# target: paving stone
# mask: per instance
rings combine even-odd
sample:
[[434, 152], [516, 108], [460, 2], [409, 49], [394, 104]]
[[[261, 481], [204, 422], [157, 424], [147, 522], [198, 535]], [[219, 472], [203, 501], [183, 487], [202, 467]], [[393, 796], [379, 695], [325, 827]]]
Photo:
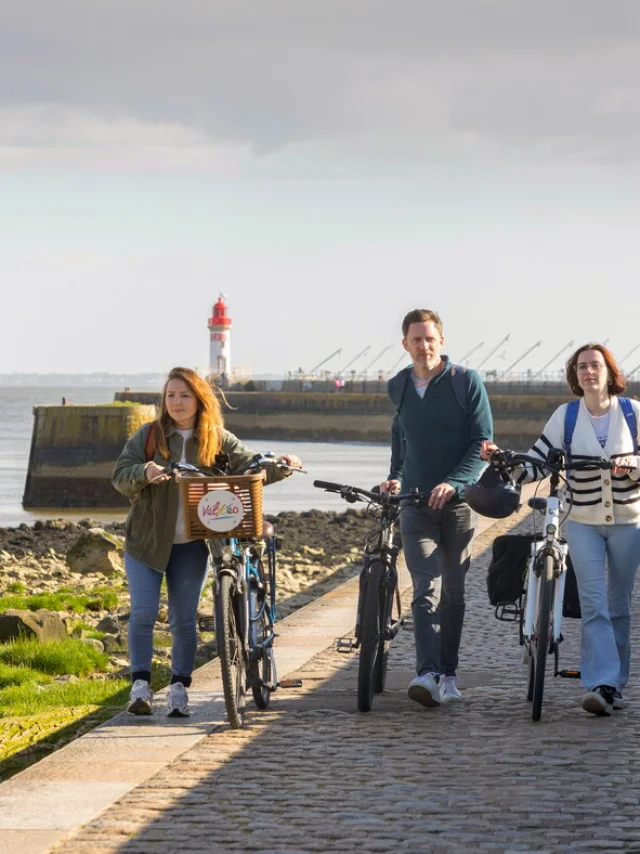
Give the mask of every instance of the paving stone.
[[[344, 656], [329, 647], [295, 672], [305, 681], [300, 691], [275, 694], [268, 712], [249, 711], [243, 731], [220, 727], [140, 785], [54, 850], [59, 854], [133, 854], [152, 851], [180, 853], [252, 851], [288, 854], [343, 851], [427, 851], [439, 854], [486, 851], [508, 854], [561, 854], [594, 851], [640, 851], [640, 752], [640, 710], [634, 704], [635, 682], [628, 689], [629, 708], [607, 719], [594, 719], [579, 708], [581, 689], [577, 681], [548, 678], [541, 722], [533, 724], [525, 697], [527, 671], [522, 665], [517, 625], [498, 622], [486, 600], [485, 575], [494, 535], [510, 530], [509, 520], [477, 538], [468, 583], [468, 604], [461, 654], [461, 682], [466, 700], [458, 705], [429, 710], [410, 702], [405, 687], [413, 673], [415, 653], [411, 631], [401, 631], [390, 648], [388, 690], [375, 699], [373, 712], [360, 715], [356, 709], [357, 656]], [[576, 666], [579, 658], [579, 621], [564, 621], [561, 666]], [[632, 641], [636, 655], [640, 652], [640, 634], [634, 622]], [[517, 523], [519, 533], [531, 530], [530, 516]], [[411, 596], [407, 590], [402, 600], [408, 609]]]

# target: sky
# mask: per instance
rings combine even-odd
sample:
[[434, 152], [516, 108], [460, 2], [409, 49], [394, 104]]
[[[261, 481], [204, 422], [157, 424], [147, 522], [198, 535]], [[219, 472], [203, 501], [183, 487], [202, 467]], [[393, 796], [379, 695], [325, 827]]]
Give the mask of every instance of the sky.
[[[559, 353], [549, 369], [560, 368], [569, 342], [606, 341], [620, 359], [640, 343], [638, 276], [640, 220], [640, 7], [636, 0], [448, 0], [322, 0], [210, 0], [55, 0], [0, 4], [0, 282], [3, 311], [0, 372], [164, 372], [178, 363], [206, 370], [208, 359], [207, 319], [220, 292], [225, 293], [232, 321], [232, 361], [258, 374], [308, 370], [340, 348], [327, 367], [338, 370], [368, 346], [368, 352], [352, 367], [362, 369], [388, 348], [371, 370], [389, 370], [401, 356], [401, 317], [415, 307], [438, 310], [444, 321], [446, 352], [475, 366], [507, 335], [511, 336], [482, 367], [505, 370], [533, 346], [518, 368], [537, 370]], [[628, 371], [640, 363], [640, 347], [624, 364]]]

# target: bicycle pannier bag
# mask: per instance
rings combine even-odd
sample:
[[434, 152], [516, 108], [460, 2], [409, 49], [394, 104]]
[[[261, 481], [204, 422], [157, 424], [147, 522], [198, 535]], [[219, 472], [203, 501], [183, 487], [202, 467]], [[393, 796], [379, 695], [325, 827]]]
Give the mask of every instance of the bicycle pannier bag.
[[[487, 589], [490, 603], [495, 606], [516, 604], [524, 592], [526, 566], [530, 553], [530, 547], [533, 540], [533, 535], [505, 535], [494, 538], [492, 560], [487, 573]], [[579, 600], [577, 582], [570, 555], [568, 555], [563, 603], [563, 618], [581, 619], [581, 612]]]
[[493, 606], [514, 604], [519, 601], [524, 591], [524, 581], [527, 561], [529, 557], [531, 544], [533, 539], [532, 535], [503, 535], [495, 538], [493, 544], [492, 560], [487, 573], [487, 590], [490, 602]]

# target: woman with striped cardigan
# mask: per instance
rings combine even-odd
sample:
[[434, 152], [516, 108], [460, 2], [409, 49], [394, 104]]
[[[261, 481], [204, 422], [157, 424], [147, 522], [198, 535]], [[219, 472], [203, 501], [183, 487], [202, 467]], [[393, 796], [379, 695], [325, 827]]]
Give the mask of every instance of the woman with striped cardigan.
[[[628, 682], [630, 663], [631, 596], [640, 558], [640, 460], [637, 441], [640, 403], [620, 397], [626, 386], [626, 381], [611, 352], [604, 345], [589, 343], [577, 349], [566, 364], [566, 380], [579, 401], [573, 404], [563, 404], [554, 412], [529, 454], [546, 459], [551, 448], [563, 448], [573, 459], [614, 460], [617, 465], [610, 471], [569, 472], [571, 491], [567, 490], [564, 499], [571, 512], [564, 529], [577, 579], [582, 615], [581, 678], [586, 691], [581, 704], [585, 710], [597, 715], [610, 715], [614, 709], [624, 709], [622, 691]], [[534, 465], [520, 475], [519, 481], [540, 479], [543, 475]], [[497, 447], [486, 441], [482, 450], [482, 457], [488, 460]]]

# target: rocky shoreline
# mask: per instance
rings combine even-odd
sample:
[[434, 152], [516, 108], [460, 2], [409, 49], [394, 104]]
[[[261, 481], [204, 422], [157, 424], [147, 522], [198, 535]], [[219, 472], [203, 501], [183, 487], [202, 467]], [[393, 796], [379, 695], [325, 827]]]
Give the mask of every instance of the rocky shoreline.
[[[267, 517], [275, 526], [280, 542], [277, 585], [280, 617], [311, 601], [359, 570], [364, 538], [374, 525], [361, 510], [350, 510], [343, 513], [330, 511], [286, 512]], [[105, 585], [106, 579], [104, 573], [87, 570], [79, 573], [68, 555], [82, 535], [90, 531], [103, 530], [122, 546], [124, 534], [124, 522], [101, 525], [88, 517], [78, 522], [62, 519], [39, 521], [32, 525], [22, 524], [14, 528], [0, 528], [0, 596], [13, 592], [16, 585], [23, 585], [26, 595], [52, 593], [62, 588], [89, 593], [93, 588]], [[124, 572], [117, 570], [107, 583], [120, 594], [117, 612], [108, 615], [125, 623], [128, 614], [128, 600]], [[211, 592], [207, 584], [200, 607], [201, 616], [211, 616]], [[97, 625], [108, 613], [99, 611], [90, 616]]]

